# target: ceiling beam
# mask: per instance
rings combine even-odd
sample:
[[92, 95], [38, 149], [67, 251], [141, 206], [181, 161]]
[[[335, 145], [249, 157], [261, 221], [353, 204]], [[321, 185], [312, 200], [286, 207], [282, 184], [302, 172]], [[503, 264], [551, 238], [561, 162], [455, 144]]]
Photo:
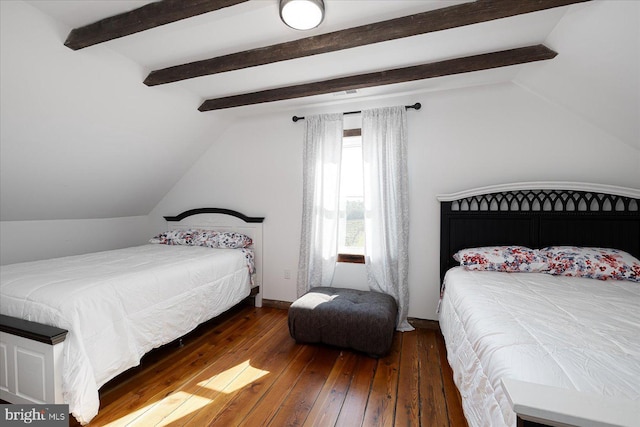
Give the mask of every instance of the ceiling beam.
[[551, 59], [555, 57], [557, 53], [543, 45], [536, 45], [525, 47], [476, 55], [413, 66], [363, 74], [272, 89], [207, 100], [199, 107], [199, 111], [209, 111], [310, 96], [392, 84], [470, 72]]
[[164, 84], [193, 78], [298, 58], [341, 50], [458, 27], [563, 6], [590, 0], [528, 0], [524, 1], [504, 0], [478, 0], [474, 2], [461, 4], [371, 24], [314, 36], [279, 44], [249, 50], [152, 71], [143, 82], [149, 86]]
[[88, 25], [73, 29], [69, 34], [64, 44], [71, 49], [76, 50], [114, 39], [150, 29], [159, 26], [206, 13], [244, 2], [249, 0], [165, 0], [154, 2], [128, 12], [109, 17]]

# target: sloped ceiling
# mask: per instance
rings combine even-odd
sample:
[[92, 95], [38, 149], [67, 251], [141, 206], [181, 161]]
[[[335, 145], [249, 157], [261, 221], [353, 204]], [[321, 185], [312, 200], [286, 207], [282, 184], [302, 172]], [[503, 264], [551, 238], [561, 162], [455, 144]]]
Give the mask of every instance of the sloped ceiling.
[[562, 54], [553, 61], [521, 69], [514, 80], [535, 93], [576, 113], [616, 137], [622, 142], [640, 150], [640, 2], [632, 1], [606, 2], [600, 1], [579, 7], [569, 8], [558, 25], [545, 39], [545, 44]]
[[[75, 51], [62, 45], [71, 29], [143, 6], [148, 1], [29, 1], [1, 2], [1, 133], [0, 220], [95, 218], [146, 215], [198, 157], [234, 119], [276, 110], [291, 111], [311, 105], [333, 105], [360, 99], [512, 81], [594, 123], [626, 143], [638, 148], [638, 51], [638, 2], [594, 1], [355, 48], [147, 88], [142, 82], [152, 70], [464, 3], [460, 1], [325, 0], [327, 15], [321, 26], [303, 34], [280, 23], [277, 0], [254, 0]], [[364, 89], [354, 94], [330, 94], [202, 113], [196, 110], [205, 99], [441, 60], [544, 43], [560, 54], [550, 61]]]

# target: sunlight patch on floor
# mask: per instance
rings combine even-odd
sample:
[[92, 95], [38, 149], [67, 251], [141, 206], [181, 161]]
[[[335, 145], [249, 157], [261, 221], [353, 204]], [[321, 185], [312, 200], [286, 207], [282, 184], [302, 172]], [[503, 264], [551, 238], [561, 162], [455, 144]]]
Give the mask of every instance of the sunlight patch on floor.
[[[181, 419], [186, 416], [202, 409], [214, 401], [218, 393], [231, 394], [249, 385], [267, 375], [269, 371], [258, 369], [251, 366], [250, 360], [247, 360], [197, 383], [197, 387], [193, 386], [184, 388], [196, 388], [196, 392], [190, 392], [179, 390], [161, 399], [132, 412], [121, 418], [104, 425], [106, 427], [133, 426], [140, 426], [145, 425], [145, 419], [149, 422], [149, 415], [158, 411], [162, 412], [162, 406], [169, 410], [162, 421], [156, 425], [164, 425]], [[150, 418], [155, 418], [152, 414]]]
[[154, 402], [146, 406], [128, 414], [124, 417], [103, 425], [106, 427], [134, 426], [141, 426], [146, 425], [144, 414], [155, 407], [160, 406], [167, 401], [184, 401], [189, 400], [189, 406], [192, 412], [201, 409], [213, 401], [214, 400], [206, 398], [193, 394], [182, 391], [178, 391], [159, 401]]
[[[250, 365], [250, 360], [248, 360], [218, 375], [214, 380], [197, 384], [199, 385], [219, 392], [228, 393], [232, 393], [249, 385], [253, 382], [269, 374], [269, 371], [261, 370]], [[221, 376], [228, 379], [232, 376], [235, 378], [229, 380], [219, 380]]]

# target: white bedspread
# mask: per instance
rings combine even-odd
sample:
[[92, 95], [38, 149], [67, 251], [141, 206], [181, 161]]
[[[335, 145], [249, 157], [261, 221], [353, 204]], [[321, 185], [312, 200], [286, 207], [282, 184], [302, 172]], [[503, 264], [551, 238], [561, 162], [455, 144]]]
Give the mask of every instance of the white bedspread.
[[74, 416], [82, 423], [88, 422], [97, 414], [99, 406], [98, 388], [120, 373], [139, 364], [140, 358], [149, 350], [172, 341], [193, 329], [199, 324], [220, 314], [249, 295], [250, 283], [246, 261], [241, 251], [200, 247], [156, 245], [151, 244], [131, 248], [55, 259], [2, 266], [0, 285], [1, 298], [0, 313], [70, 330], [64, 345], [62, 381], [64, 398]]
[[516, 418], [500, 385], [500, 378], [506, 377], [598, 395], [626, 399], [640, 403], [640, 284], [626, 281], [611, 281], [556, 276], [540, 273], [469, 272], [457, 266], [445, 276], [445, 290], [440, 313], [440, 324], [446, 343], [449, 362], [454, 373], [454, 379], [462, 395], [464, 412], [470, 426], [516, 426]]

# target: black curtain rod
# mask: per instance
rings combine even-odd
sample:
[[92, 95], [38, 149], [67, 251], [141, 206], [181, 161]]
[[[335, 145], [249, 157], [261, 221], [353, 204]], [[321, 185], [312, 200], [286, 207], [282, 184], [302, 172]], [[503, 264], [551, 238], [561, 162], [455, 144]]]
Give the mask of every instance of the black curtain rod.
[[[408, 109], [413, 109], [420, 110], [421, 108], [421, 103], [418, 102], [412, 105], [406, 105], [405, 108]], [[293, 116], [292, 118], [293, 122], [296, 122], [300, 120], [304, 120], [305, 118], [306, 117]], [[345, 112], [343, 113], [344, 115], [357, 114], [361, 113], [361, 111], [351, 111], [349, 112]]]

